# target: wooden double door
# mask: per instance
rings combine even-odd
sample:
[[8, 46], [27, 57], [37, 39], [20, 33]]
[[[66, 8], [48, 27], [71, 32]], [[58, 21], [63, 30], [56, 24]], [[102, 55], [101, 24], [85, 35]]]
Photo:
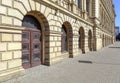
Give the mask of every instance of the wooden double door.
[[24, 30], [22, 33], [22, 62], [23, 68], [27, 69], [28, 68], [36, 66], [41, 64], [41, 34], [40, 30]]

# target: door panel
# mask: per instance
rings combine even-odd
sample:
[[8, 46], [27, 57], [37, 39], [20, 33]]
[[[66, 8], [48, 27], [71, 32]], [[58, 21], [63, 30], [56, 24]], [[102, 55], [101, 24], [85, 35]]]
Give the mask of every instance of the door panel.
[[22, 64], [25, 69], [35, 66], [42, 64], [41, 63], [41, 50], [40, 52], [41, 47], [40, 36], [40, 31], [38, 30], [24, 30], [22, 33]]
[[29, 68], [30, 66], [30, 43], [29, 45], [30, 41], [30, 32], [28, 31], [23, 31], [22, 34], [22, 64], [24, 68]]
[[31, 45], [33, 50], [32, 51], [32, 66], [35, 66], [41, 64], [41, 56], [40, 58], [41, 54], [40, 50], [41, 48], [40, 49], [41, 45], [40, 36], [40, 31], [34, 31], [30, 34], [32, 34], [32, 41]]

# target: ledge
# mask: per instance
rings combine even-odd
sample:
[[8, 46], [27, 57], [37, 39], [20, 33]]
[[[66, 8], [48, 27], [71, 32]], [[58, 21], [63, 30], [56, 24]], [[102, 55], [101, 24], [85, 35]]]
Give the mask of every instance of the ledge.
[[41, 2], [43, 4], [49, 4], [49, 6], [50, 6], [56, 10], [59, 10], [69, 15], [75, 19], [77, 19], [83, 22], [92, 26], [93, 26], [95, 25], [81, 18], [72, 12], [67, 10], [64, 8], [62, 8], [62, 6], [56, 4], [48, 0], [36, 0], [37, 2]]
[[0, 83], [3, 82], [14, 79], [15, 78], [17, 78], [24, 75], [25, 73], [24, 69], [21, 67], [18, 69], [19, 68], [12, 70], [7, 71], [5, 72], [4, 70], [3, 74], [1, 71], [0, 76]]

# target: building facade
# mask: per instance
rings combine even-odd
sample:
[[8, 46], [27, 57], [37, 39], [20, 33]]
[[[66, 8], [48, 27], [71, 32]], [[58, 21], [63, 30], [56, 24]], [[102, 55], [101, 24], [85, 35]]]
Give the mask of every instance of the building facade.
[[76, 56], [80, 56], [81, 53], [85, 53], [91, 51], [96, 51], [110, 44], [114, 43], [115, 35], [115, 16], [114, 7], [112, 1], [113, 0], [0, 0], [0, 82], [11, 79], [15, 77], [18, 77], [25, 74], [25, 69], [29, 68], [43, 64], [44, 65], [50, 65], [61, 61], [66, 58], [72, 58]]

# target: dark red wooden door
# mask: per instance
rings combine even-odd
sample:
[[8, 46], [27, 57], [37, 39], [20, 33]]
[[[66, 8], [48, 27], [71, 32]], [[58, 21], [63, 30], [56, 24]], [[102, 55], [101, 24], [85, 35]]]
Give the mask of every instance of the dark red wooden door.
[[30, 66], [30, 31], [23, 31], [22, 34], [22, 64], [24, 68], [29, 68]]
[[28, 68], [42, 64], [41, 63], [41, 41], [40, 40], [41, 34], [39, 30], [24, 30], [22, 33], [22, 64], [25, 69]]

